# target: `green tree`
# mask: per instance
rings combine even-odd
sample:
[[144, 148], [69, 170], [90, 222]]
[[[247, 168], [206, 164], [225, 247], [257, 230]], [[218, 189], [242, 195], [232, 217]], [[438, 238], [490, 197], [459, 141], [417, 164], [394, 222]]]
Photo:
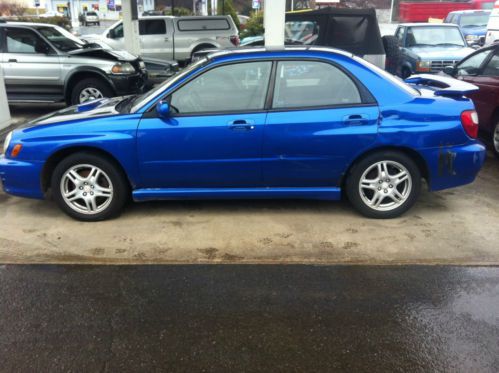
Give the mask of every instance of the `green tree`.
[[245, 26], [245, 28], [241, 33], [241, 39], [246, 37], [253, 36], [259, 36], [264, 34], [263, 15], [263, 11], [259, 11], [261, 12], [254, 12], [250, 15], [250, 19], [248, 21]]
[[234, 5], [232, 0], [218, 0], [217, 5], [217, 11], [218, 15], [230, 15], [235, 23], [237, 28], [239, 29], [240, 25]]

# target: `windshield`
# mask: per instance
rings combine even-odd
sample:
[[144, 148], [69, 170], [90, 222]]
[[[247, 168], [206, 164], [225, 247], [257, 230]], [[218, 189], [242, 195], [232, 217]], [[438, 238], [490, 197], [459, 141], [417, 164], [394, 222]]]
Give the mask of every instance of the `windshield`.
[[407, 47], [428, 46], [439, 46], [446, 45], [465, 46], [465, 43], [461, 33], [457, 27], [449, 27], [430, 26], [426, 27], [409, 27], [407, 34]]
[[128, 111], [134, 111], [134, 112], [148, 102], [153, 98], [158, 95], [170, 85], [181, 79], [200, 66], [204, 64], [208, 59], [205, 57], [189, 65], [184, 69], [180, 72], [173, 76], [169, 78], [154, 88], [147, 92], [141, 95], [135, 96], [135, 97], [128, 107], [132, 109]]
[[489, 19], [489, 13], [483, 13], [479, 14], [476, 14], [462, 15], [460, 19], [460, 26], [463, 27], [484, 27], [486, 26]]
[[84, 48], [85, 43], [79, 39], [75, 37], [64, 29], [58, 27], [42, 26], [38, 26], [36, 29], [58, 49], [61, 51], [65, 52]]

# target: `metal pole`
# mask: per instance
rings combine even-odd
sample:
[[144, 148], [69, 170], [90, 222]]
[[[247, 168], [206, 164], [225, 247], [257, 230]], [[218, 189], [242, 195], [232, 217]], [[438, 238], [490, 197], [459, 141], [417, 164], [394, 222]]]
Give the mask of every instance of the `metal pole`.
[[265, 47], [280, 47], [284, 46], [285, 20], [286, 0], [274, 0], [265, 2], [264, 11]]
[[291, 0], [291, 11], [294, 11], [294, 0]]
[[393, 23], [393, 14], [394, 4], [394, 0], [391, 0], [390, 15], [390, 23]]
[[173, 17], [174, 13], [175, 0], [172, 0], [171, 5], [172, 3], [171, 7], [171, 11]]

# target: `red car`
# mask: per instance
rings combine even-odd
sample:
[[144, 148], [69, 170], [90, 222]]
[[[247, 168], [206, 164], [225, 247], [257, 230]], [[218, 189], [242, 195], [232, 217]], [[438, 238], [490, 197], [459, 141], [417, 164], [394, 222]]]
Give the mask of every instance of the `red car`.
[[499, 42], [482, 48], [468, 56], [453, 67], [446, 68], [444, 71], [458, 79], [474, 84], [480, 88], [478, 92], [470, 94], [469, 97], [474, 101], [479, 118], [480, 128], [486, 140], [491, 140], [493, 151], [499, 158]]

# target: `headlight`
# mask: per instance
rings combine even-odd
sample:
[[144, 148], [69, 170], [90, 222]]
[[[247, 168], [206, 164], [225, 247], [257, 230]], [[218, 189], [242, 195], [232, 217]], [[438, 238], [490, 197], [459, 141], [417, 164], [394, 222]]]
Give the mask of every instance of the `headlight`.
[[467, 42], [474, 42], [479, 40], [480, 38], [480, 36], [478, 35], [466, 35], [465, 39], [466, 39]]
[[111, 70], [113, 74], [131, 74], [135, 73], [135, 68], [129, 63], [118, 63], [114, 65]]
[[5, 139], [3, 146], [3, 153], [6, 154], [12, 138], [12, 132], [13, 131], [9, 132]]
[[431, 61], [417, 61], [416, 66], [416, 71], [421, 72], [429, 72], [431, 68]]

